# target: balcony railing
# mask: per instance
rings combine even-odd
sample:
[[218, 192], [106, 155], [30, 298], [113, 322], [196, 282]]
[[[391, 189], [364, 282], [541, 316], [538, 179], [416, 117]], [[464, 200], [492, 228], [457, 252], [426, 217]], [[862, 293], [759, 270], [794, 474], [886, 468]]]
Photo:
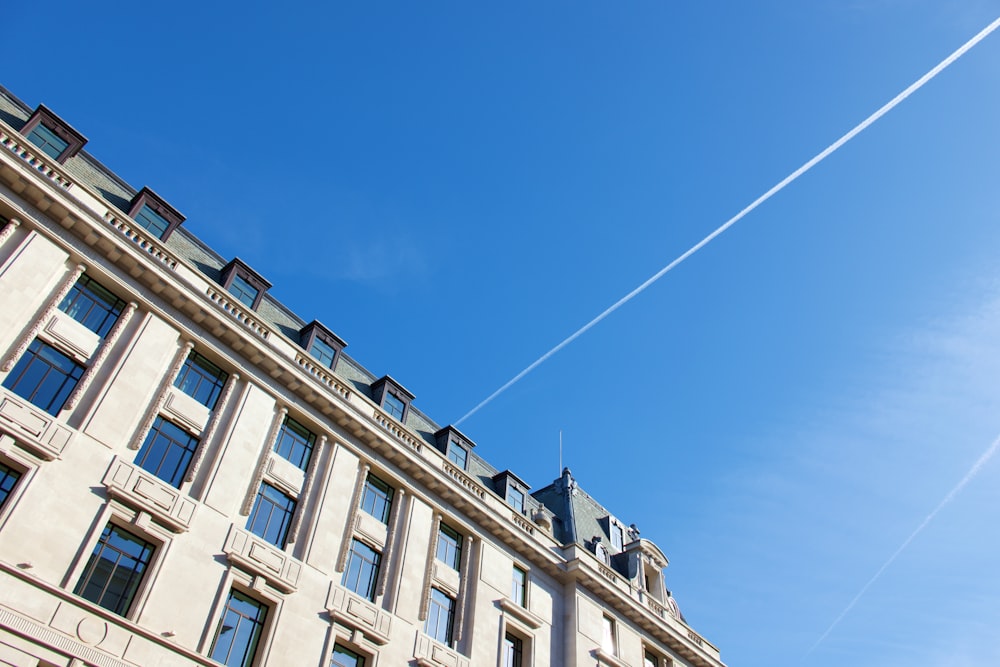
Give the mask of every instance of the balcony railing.
[[27, 163], [34, 169], [63, 189], [70, 189], [74, 183], [60, 170], [54, 167], [51, 160], [47, 157], [42, 157], [36, 153], [36, 147], [25, 140], [0, 126], [0, 144]]

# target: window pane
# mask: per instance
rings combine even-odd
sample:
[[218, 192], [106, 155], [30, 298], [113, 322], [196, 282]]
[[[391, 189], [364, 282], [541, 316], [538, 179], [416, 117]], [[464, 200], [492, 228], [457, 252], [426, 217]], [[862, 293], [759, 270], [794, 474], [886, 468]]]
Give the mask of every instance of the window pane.
[[17, 482], [20, 478], [21, 474], [20, 472], [0, 462], [0, 508], [2, 508]]
[[306, 470], [313, 450], [316, 436], [293, 419], [286, 417], [281, 427], [275, 442], [274, 451], [279, 455], [293, 463], [302, 470]]
[[84, 274], [77, 282], [59, 305], [59, 309], [97, 334], [102, 337], [106, 336], [119, 317], [125, 305], [123, 301]]
[[83, 367], [76, 364], [72, 359], [50, 346], [35, 339], [4, 381], [3, 386], [29, 401], [36, 406], [54, 416], [58, 415], [66, 400], [75, 388], [84, 371]]
[[398, 420], [402, 421], [403, 416], [405, 409], [405, 403], [400, 399], [394, 395], [386, 391], [383, 398], [383, 408], [393, 417]]
[[193, 350], [186, 360], [173, 385], [210, 409], [214, 408], [228, 375], [207, 359]]
[[247, 525], [249, 531], [280, 548], [284, 548], [288, 530], [295, 507], [295, 500], [268, 484], [262, 483], [254, 503]]
[[432, 588], [425, 630], [426, 634], [439, 642], [450, 646], [452, 638], [452, 629], [454, 610], [454, 601], [449, 596], [438, 589]]
[[513, 569], [511, 597], [514, 602], [521, 606], [526, 606], [526, 594], [527, 572], [514, 565]]
[[448, 453], [448, 459], [457, 466], [463, 470], [466, 470], [467, 460], [467, 450], [453, 441], [449, 444]]
[[459, 570], [461, 562], [461, 538], [459, 534], [442, 523], [439, 528], [436, 558], [454, 569]]
[[353, 540], [347, 568], [346, 567], [342, 582], [346, 588], [371, 601], [375, 600], [376, 585], [378, 577], [381, 554], [366, 544], [357, 540]]
[[613, 620], [605, 616], [603, 619], [603, 628], [602, 649], [610, 655], [617, 655], [617, 646], [614, 622]]
[[267, 611], [266, 606], [247, 596], [235, 591], [231, 591], [215, 637], [210, 655], [212, 659], [231, 667], [250, 667], [253, 663], [266, 619]]
[[158, 416], [135, 460], [136, 464], [176, 488], [181, 486], [199, 441], [185, 432], [180, 427]]
[[135, 220], [139, 225], [152, 233], [156, 238], [161, 239], [168, 228], [170, 223], [152, 209], [148, 205], [144, 204], [135, 216]]
[[153, 545], [112, 524], [108, 524], [104, 530], [79, 582], [73, 592], [121, 616], [127, 614], [154, 551]]
[[50, 129], [39, 122], [32, 130], [27, 137], [28, 140], [40, 148], [44, 153], [53, 158], [56, 159], [65, 151], [69, 144], [57, 135]]
[[508, 483], [507, 490], [507, 503], [511, 505], [515, 509], [520, 512], [523, 512], [524, 507], [524, 493]]
[[333, 654], [331, 663], [331, 667], [364, 667], [365, 663], [364, 658], [340, 645], [336, 645]]
[[256, 300], [260, 292], [243, 277], [237, 274], [233, 278], [228, 290], [235, 298], [249, 308], [253, 308]]
[[505, 634], [503, 649], [503, 667], [521, 667], [522, 661], [523, 643], [521, 639], [509, 633]]
[[388, 524], [393, 494], [393, 489], [384, 482], [373, 475], [369, 474], [366, 480], [361, 502], [361, 509], [378, 519], [383, 523]]
[[332, 369], [336, 354], [336, 350], [324, 341], [317, 337], [314, 337], [310, 346], [309, 351], [316, 359], [326, 366]]

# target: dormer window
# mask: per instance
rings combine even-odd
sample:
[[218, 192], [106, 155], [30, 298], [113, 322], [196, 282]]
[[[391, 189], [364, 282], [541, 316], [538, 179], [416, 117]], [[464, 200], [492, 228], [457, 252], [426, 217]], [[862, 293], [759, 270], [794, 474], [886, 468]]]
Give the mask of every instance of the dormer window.
[[185, 217], [178, 212], [149, 188], [145, 187], [137, 193], [130, 204], [128, 215], [141, 227], [145, 229], [158, 239], [165, 241], [175, 229], [183, 223]]
[[222, 286], [241, 303], [249, 309], [254, 310], [258, 307], [266, 291], [270, 288], [271, 284], [238, 258], [234, 258], [222, 269], [221, 280]]
[[447, 426], [435, 433], [435, 440], [437, 448], [453, 464], [461, 470], [466, 470], [468, 465], [469, 453], [476, 444], [472, 442], [453, 426]]
[[306, 350], [323, 365], [331, 369], [335, 369], [338, 357], [343, 348], [346, 347], [346, 343], [317, 321], [314, 321], [302, 329], [300, 333], [301, 346]]
[[58, 164], [63, 164], [86, 144], [87, 139], [43, 105], [39, 105], [22, 128], [21, 133], [44, 154], [54, 159]]
[[410, 402], [414, 399], [414, 395], [409, 392], [389, 376], [384, 376], [372, 385], [373, 398], [384, 411], [400, 422], [405, 422], [405, 418]]
[[502, 495], [507, 503], [519, 513], [523, 513], [525, 500], [527, 492], [530, 487], [514, 474], [509, 469], [496, 475], [493, 479], [497, 492]]

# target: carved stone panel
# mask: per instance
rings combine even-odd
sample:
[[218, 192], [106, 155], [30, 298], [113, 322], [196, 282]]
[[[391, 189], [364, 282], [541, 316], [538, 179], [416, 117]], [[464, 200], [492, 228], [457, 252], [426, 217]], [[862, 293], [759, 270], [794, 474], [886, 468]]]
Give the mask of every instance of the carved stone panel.
[[285, 592], [296, 591], [302, 566], [298, 560], [246, 531], [232, 525], [223, 550], [230, 562], [249, 572], [264, 577], [273, 587]]
[[103, 480], [110, 496], [118, 498], [126, 504], [149, 512], [155, 520], [175, 532], [182, 532], [188, 530], [197, 504], [185, 494], [138, 467], [119, 458], [115, 457]]

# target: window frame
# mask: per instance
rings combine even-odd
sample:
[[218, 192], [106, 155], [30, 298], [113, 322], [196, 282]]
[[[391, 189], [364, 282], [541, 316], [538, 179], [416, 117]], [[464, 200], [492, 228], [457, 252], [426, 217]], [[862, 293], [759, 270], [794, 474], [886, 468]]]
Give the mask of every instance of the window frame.
[[[330, 667], [361, 667], [365, 667], [368, 656], [357, 652], [350, 648], [339, 642], [335, 642], [331, 652]], [[338, 649], [350, 655], [355, 661], [353, 666], [347, 664], [342, 662], [335, 662], [334, 656], [338, 653]]]
[[[227, 293], [239, 302], [243, 306], [255, 311], [259, 306], [264, 296], [273, 285], [236, 256], [221, 270], [220, 284]], [[250, 306], [231, 291], [232, 285], [238, 276], [257, 292]]]
[[[104, 339], [117, 322], [126, 306], [127, 303], [90, 276], [85, 273], [79, 277], [70, 290], [58, 305], [58, 309], [69, 317], [100, 337]], [[105, 314], [96, 327], [89, 325], [90, 316], [97, 309]], [[103, 296], [93, 288], [104, 292], [116, 301], [109, 308], [104, 308]], [[91, 302], [84, 312], [78, 305], [85, 303], [84, 298]]]
[[643, 667], [668, 667], [672, 667], [673, 663], [671, 658], [662, 654], [661, 652], [652, 648], [644, 643], [642, 649], [643, 661], [642, 663]]
[[601, 649], [610, 656], [618, 657], [619, 653], [618, 651], [619, 645], [617, 630], [616, 620], [605, 614], [602, 617], [602, 622]]
[[[87, 142], [85, 137], [44, 105], [40, 103], [22, 127], [20, 133], [34, 146], [61, 165], [80, 151]], [[54, 158], [28, 138], [39, 124], [65, 142], [67, 146]]]
[[[173, 382], [173, 386], [210, 410], [214, 410], [229, 378], [229, 374], [205, 356], [192, 349], [181, 366]], [[199, 398], [197, 394], [205, 383], [213, 385], [206, 399]], [[197, 378], [192, 391], [188, 391], [189, 386], [188, 379], [192, 372], [197, 372]]]
[[[318, 321], [314, 320], [300, 331], [300, 345], [312, 357], [331, 370], [335, 370], [343, 350], [348, 345], [343, 340]], [[328, 363], [322, 357], [314, 353], [313, 347], [317, 342], [327, 346], [332, 350], [332, 357]]]
[[[446, 454], [449, 461], [464, 471], [467, 470], [468, 463], [469, 451], [456, 440], [454, 439], [449, 439], [448, 450]], [[454, 452], [462, 452], [461, 456], [457, 456]]]
[[[304, 471], [308, 469], [311, 458], [315, 453], [315, 446], [318, 436], [300, 422], [287, 414], [279, 428], [272, 447], [272, 452]], [[297, 449], [301, 449], [303, 453], [297, 456], [297, 461], [292, 457]], [[280, 450], [285, 448], [285, 443], [287, 442], [288, 456]], [[306, 435], [299, 433], [296, 429], [303, 431]], [[290, 431], [290, 436], [286, 437]]]
[[[526, 609], [528, 608], [528, 602], [529, 574], [527, 569], [520, 566], [515, 562], [512, 566], [511, 590], [510, 592], [512, 601], [519, 606]], [[522, 575], [519, 578], [518, 574]]]
[[[392, 378], [387, 375], [374, 382], [371, 386], [372, 394], [382, 411], [398, 421], [404, 424], [410, 409], [412, 401], [415, 397]], [[390, 396], [402, 405], [401, 413], [397, 416], [387, 408], [386, 402]]]
[[[354, 536], [349, 550], [347, 562], [340, 582], [343, 587], [362, 598], [370, 602], [375, 602], [377, 597], [377, 588], [382, 562], [382, 554], [379, 549]], [[374, 557], [369, 559], [367, 554], [359, 552], [355, 547], [361, 547], [369, 550]], [[367, 585], [361, 587], [363, 576], [367, 572]], [[350, 581], [353, 572], [358, 574], [353, 586]], [[356, 571], [354, 567], [355, 562], [360, 562], [361, 565]], [[369, 566], [366, 571], [365, 565]]]
[[[525, 644], [528, 643], [522, 636], [505, 628], [501, 645], [501, 667], [524, 667], [525, 663]], [[508, 642], [510, 642], [510, 648], [508, 648]], [[510, 655], [513, 650], [513, 656]], [[507, 658], [512, 657], [512, 659]]]
[[[2, 386], [13, 394], [27, 401], [37, 408], [54, 417], [58, 417], [70, 396], [76, 388], [86, 369], [63, 351], [40, 338], [36, 337], [21, 356], [2, 382]], [[35, 399], [43, 387], [48, 385], [48, 378], [53, 371], [62, 372], [63, 376], [58, 388], [44, 406], [36, 403]], [[58, 368], [42, 357], [45, 348], [65, 359], [74, 367], [69, 373]], [[18, 390], [18, 386], [26, 379], [30, 382], [33, 377], [37, 379], [28, 395]], [[48, 370], [44, 371], [41, 377], [37, 378], [38, 370], [31, 370], [36, 361], [47, 366]], [[53, 411], [55, 405], [59, 406]]]
[[[450, 648], [454, 648], [454, 625], [456, 606], [456, 599], [440, 588], [432, 587], [429, 594], [427, 618], [424, 623], [423, 631], [430, 638]], [[444, 640], [438, 634], [431, 632], [432, 626], [432, 616], [435, 620], [433, 626], [435, 630], [440, 630], [441, 615], [438, 610], [443, 611], [445, 622]], [[437, 596], [449, 602], [448, 606], [443, 606]]]
[[[385, 525], [389, 524], [396, 489], [369, 471], [362, 488], [362, 493], [359, 508]], [[381, 514], [376, 514], [375, 509], [381, 504]], [[374, 498], [371, 508], [369, 508], [369, 498]], [[384, 488], [379, 488], [380, 484]]]
[[[282, 550], [286, 548], [288, 541], [288, 535], [298, 504], [298, 500], [286, 493], [277, 486], [267, 481], [261, 481], [254, 499], [251, 511], [247, 519], [246, 530], [262, 540]], [[271, 507], [264, 524], [263, 534], [253, 529], [264, 498], [270, 503]], [[267, 536], [276, 509], [285, 513], [280, 523], [278, 531], [278, 541], [273, 540]], [[289, 506], [283, 508], [276, 505], [272, 499], [265, 498], [264, 491], [265, 486], [289, 501]]]
[[184, 216], [171, 206], [162, 198], [148, 187], [143, 187], [132, 199], [126, 214], [142, 228], [151, 234], [156, 235], [153, 231], [138, 222], [137, 215], [146, 206], [168, 224], [166, 228], [156, 239], [165, 242], [171, 235], [185, 220]]
[[[142, 445], [139, 449], [133, 461], [134, 465], [153, 475], [165, 483], [178, 489], [182, 487], [195, 453], [200, 443], [200, 439], [187, 431], [182, 427], [161, 415], [157, 415]], [[164, 464], [172, 454], [175, 445], [179, 445], [181, 452], [181, 459], [184, 463], [182, 469], [178, 464], [168, 479], [160, 474]], [[160, 453], [159, 462], [154, 470], [146, 466], [150, 454], [161, 446], [161, 435], [163, 440], [169, 441], [164, 452]], [[175, 429], [182, 435], [187, 437], [187, 442], [182, 444], [170, 434], [164, 433], [162, 429], [164, 423]]]
[[18, 473], [18, 478], [13, 484], [4, 499], [0, 504], [0, 531], [8, 518], [13, 512], [30, 483], [38, 467], [37, 462], [22, 454], [16, 446], [17, 441], [14, 437], [0, 432], [0, 462], [8, 468]]
[[[463, 543], [463, 537], [460, 533], [446, 524], [441, 522], [438, 527], [438, 532], [435, 553], [435, 560], [443, 563], [456, 571], [461, 572], [461, 567]], [[447, 557], [451, 552], [451, 559], [442, 558], [442, 545], [444, 548], [444, 555]]]
[[[262, 601], [259, 597], [244, 591], [242, 587], [235, 585], [231, 582], [226, 595], [220, 601], [217, 624], [210, 643], [205, 654], [211, 659], [215, 660], [221, 664], [228, 664], [213, 657], [225, 621], [230, 609], [230, 600], [237, 595], [257, 604], [264, 613], [264, 618], [259, 621], [259, 626], [254, 643], [253, 656], [250, 661], [249, 665], [259, 665], [269, 647], [270, 634], [269, 630], [273, 626], [276, 610], [273, 604], [266, 600]], [[232, 647], [232, 642], [226, 655], [231, 655]], [[239, 664], [245, 664], [245, 657]]]

